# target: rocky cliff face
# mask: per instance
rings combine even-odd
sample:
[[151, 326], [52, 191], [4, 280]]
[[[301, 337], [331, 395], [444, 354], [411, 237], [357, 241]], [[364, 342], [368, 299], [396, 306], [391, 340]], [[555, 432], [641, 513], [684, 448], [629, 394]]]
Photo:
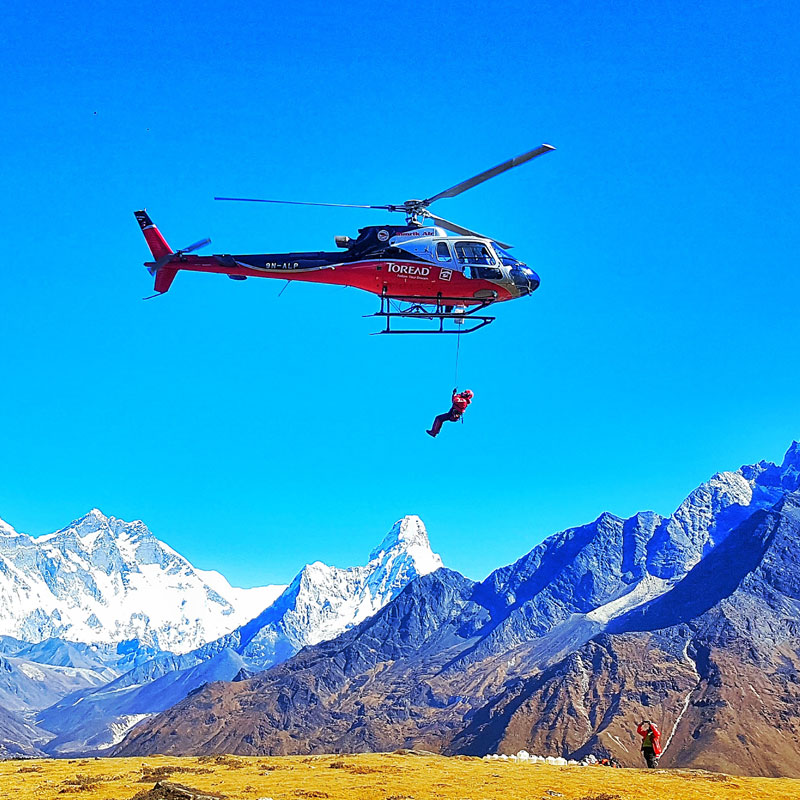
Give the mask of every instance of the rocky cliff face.
[[[640, 765], [635, 723], [645, 715], [660, 725], [667, 745], [663, 764], [800, 776], [800, 765], [789, 744], [798, 737], [800, 593], [798, 479], [798, 447], [795, 443], [780, 466], [764, 463], [717, 475], [693, 493], [670, 518], [644, 513], [625, 521], [605, 514], [593, 523], [555, 535], [514, 564], [475, 584], [445, 569], [415, 581], [371, 619], [330, 642], [309, 647], [290, 660], [248, 681], [208, 686], [157, 717], [135, 728], [115, 752], [119, 754], [211, 752], [270, 753], [384, 750], [411, 745], [448, 753], [526, 750], [570, 757], [605, 750], [629, 765]], [[787, 736], [775, 736], [776, 719]]]

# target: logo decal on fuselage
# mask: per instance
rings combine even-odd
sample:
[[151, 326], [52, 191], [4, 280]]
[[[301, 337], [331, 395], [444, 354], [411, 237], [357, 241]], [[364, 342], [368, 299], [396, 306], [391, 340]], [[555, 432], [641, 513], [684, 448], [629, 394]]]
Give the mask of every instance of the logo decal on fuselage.
[[388, 241], [390, 237], [390, 232], [384, 229], [380, 229], [377, 234], [377, 237], [380, 242], [384, 242]]
[[441, 280], [450, 281], [452, 277], [453, 270], [448, 268], [441, 268], [439, 276]]
[[417, 277], [424, 278], [430, 276], [430, 268], [426, 266], [407, 265], [403, 265], [390, 262], [387, 266], [388, 272], [404, 275], [410, 277]]

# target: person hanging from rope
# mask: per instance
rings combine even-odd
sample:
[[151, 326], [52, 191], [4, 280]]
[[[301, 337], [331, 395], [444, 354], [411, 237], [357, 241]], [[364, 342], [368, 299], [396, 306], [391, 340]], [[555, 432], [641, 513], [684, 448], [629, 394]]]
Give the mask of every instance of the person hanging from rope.
[[431, 436], [435, 438], [439, 433], [444, 422], [449, 421], [455, 422], [459, 420], [472, 400], [474, 393], [470, 390], [465, 390], [459, 393], [457, 387], [453, 389], [452, 400], [452, 405], [449, 411], [436, 416], [432, 425], [426, 432]]

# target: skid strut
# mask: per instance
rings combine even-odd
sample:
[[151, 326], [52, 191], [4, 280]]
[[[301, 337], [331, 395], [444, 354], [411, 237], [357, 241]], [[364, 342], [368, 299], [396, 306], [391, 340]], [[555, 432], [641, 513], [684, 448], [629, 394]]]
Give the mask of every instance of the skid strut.
[[[443, 298], [441, 294], [435, 297], [417, 297], [412, 299], [387, 295], [381, 294], [381, 310], [367, 317], [383, 317], [386, 321], [386, 327], [375, 334], [456, 334], [473, 332], [491, 323], [496, 317], [478, 313], [494, 302], [493, 298], [482, 299], [470, 298]], [[430, 323], [428, 327], [406, 328], [392, 328], [392, 321], [398, 319], [408, 322]]]

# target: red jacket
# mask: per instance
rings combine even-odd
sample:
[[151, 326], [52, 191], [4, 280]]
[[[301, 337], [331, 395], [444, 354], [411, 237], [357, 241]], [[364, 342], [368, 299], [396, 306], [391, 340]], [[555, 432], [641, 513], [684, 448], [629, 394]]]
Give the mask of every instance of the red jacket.
[[452, 398], [452, 407], [451, 412], [456, 414], [458, 416], [462, 415], [471, 401], [471, 396], [465, 396], [466, 392], [462, 393], [457, 393], [454, 391]]
[[651, 744], [655, 755], [660, 755], [662, 751], [659, 743], [660, 733], [656, 727], [656, 726], [651, 723], [649, 727], [651, 731], [648, 731], [640, 725], [637, 726], [637, 733], [644, 738], [643, 739], [642, 747], [646, 747], [647, 738], [652, 731], [652, 740]]

